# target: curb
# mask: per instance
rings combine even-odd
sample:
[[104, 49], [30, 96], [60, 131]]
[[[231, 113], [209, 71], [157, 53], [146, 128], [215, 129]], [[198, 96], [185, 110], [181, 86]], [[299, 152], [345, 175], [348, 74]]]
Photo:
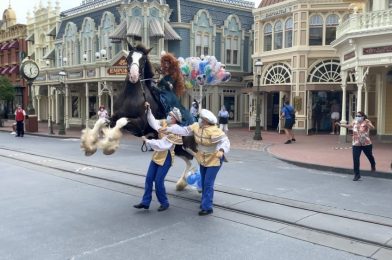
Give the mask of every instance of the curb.
[[[55, 138], [60, 139], [80, 139], [80, 137], [69, 136], [65, 135], [51, 134], [45, 134], [33, 132], [26, 132], [23, 134], [27, 135], [43, 137]], [[6, 132], [11, 133], [12, 131], [4, 129], [0, 129], [0, 132]]]
[[[332, 166], [320, 165], [295, 161], [284, 159], [268, 151], [266, 151], [270, 154], [275, 158], [290, 164], [292, 164], [300, 167], [314, 169], [316, 170], [329, 171], [336, 173], [351, 175], [353, 176], [353, 170], [351, 169], [339, 167]], [[367, 170], [360, 170], [361, 176], [366, 176], [378, 178], [388, 179], [392, 179], [392, 174], [388, 172], [378, 171], [374, 172]]]

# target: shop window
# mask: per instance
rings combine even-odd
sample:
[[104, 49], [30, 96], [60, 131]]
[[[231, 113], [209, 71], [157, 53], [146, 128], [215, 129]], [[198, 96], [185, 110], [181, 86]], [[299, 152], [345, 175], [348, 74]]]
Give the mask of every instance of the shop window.
[[268, 51], [272, 50], [272, 25], [270, 24], [266, 24], [264, 28], [264, 51]]
[[310, 46], [321, 45], [323, 44], [323, 20], [321, 16], [319, 15], [315, 15], [310, 18], [309, 29], [309, 44]]
[[293, 33], [292, 35], [293, 29], [293, 22], [292, 18], [290, 18], [286, 21], [285, 26], [285, 48], [289, 48], [292, 47], [292, 39]]
[[282, 25], [281, 21], [277, 21], [275, 24], [274, 29], [274, 49], [280, 49], [282, 48], [283, 36], [283, 32]]
[[159, 45], [159, 38], [157, 37], [150, 37], [150, 48], [152, 48], [151, 52], [149, 53], [152, 55], [158, 55]]
[[72, 104], [71, 105], [72, 117], [74, 118], [78, 118], [80, 117], [79, 108], [79, 97], [77, 96], [72, 96], [71, 99]]
[[291, 83], [291, 71], [289, 67], [285, 64], [281, 63], [278, 63], [268, 69], [264, 78], [264, 85], [278, 84], [282, 84]]
[[340, 71], [340, 62], [337, 60], [326, 60], [316, 64], [310, 72], [308, 79], [308, 82], [331, 82], [329, 83], [335, 82], [333, 83], [341, 82]]
[[336, 27], [338, 26], [339, 22], [339, 18], [338, 16], [334, 14], [335, 15], [329, 15], [326, 20], [326, 45], [330, 45], [332, 41], [334, 41], [336, 38]]
[[238, 65], [238, 38], [233, 38], [230, 37], [226, 38], [226, 64]]

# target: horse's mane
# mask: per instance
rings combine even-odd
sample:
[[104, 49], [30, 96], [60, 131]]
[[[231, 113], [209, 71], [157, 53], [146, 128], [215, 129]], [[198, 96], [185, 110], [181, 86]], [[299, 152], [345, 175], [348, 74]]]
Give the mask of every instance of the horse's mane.
[[174, 88], [175, 93], [178, 97], [182, 96], [185, 92], [185, 86], [183, 76], [181, 72], [178, 60], [176, 59], [174, 55], [170, 53], [167, 53], [161, 56], [161, 68], [165, 68], [164, 63], [167, 62], [170, 64], [169, 69], [168, 71], [164, 71], [164, 74], [169, 74], [173, 79], [175, 83]]

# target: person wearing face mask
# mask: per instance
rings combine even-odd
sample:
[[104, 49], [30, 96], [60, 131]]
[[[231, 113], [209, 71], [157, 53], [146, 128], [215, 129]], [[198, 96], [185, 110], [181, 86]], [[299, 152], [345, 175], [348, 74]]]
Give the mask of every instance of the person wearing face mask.
[[217, 127], [217, 118], [210, 110], [202, 109], [199, 115], [199, 122], [193, 124], [185, 127], [177, 125], [172, 125], [161, 131], [177, 134], [183, 136], [189, 136], [194, 135], [195, 140], [198, 145], [198, 151], [195, 156], [200, 165], [200, 169], [202, 188], [202, 195], [199, 215], [204, 216], [213, 213], [213, 205], [214, 183], [217, 175], [222, 165], [225, 155], [230, 151], [230, 142], [227, 136], [221, 129]]
[[[164, 180], [174, 160], [174, 149], [176, 144], [182, 145], [182, 139], [180, 136], [173, 134], [169, 134], [159, 133], [159, 139], [147, 139], [144, 135], [141, 139], [154, 150], [150, 164], [147, 173], [145, 181], [145, 189], [144, 194], [140, 203], [133, 206], [138, 209], [148, 209], [152, 199], [153, 185], [155, 181], [155, 189], [157, 198], [160, 204], [158, 211], [163, 211], [169, 208], [169, 203], [164, 184]], [[150, 105], [147, 101], [145, 104], [147, 111], [147, 119], [150, 126], [158, 132], [163, 127], [174, 125], [181, 121], [182, 119], [181, 113], [178, 108], [173, 108], [165, 120], [156, 120], [151, 111]]]
[[358, 111], [354, 120], [351, 125], [343, 125], [339, 123], [336, 123], [337, 125], [351, 129], [352, 129], [353, 133], [352, 142], [352, 147], [353, 161], [354, 173], [355, 175], [353, 181], [357, 181], [361, 178], [360, 171], [360, 157], [362, 150], [370, 162], [372, 171], [376, 171], [376, 163], [374, 157], [372, 153], [372, 144], [371, 140], [369, 136], [370, 129], [374, 129], [374, 127], [370, 120], [368, 120], [366, 115], [362, 111]]

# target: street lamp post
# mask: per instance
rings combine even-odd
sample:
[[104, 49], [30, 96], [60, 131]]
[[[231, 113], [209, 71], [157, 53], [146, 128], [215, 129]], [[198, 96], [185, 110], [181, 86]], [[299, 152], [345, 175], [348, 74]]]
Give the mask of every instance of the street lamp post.
[[59, 79], [60, 85], [55, 87], [57, 88], [56, 89], [59, 93], [59, 129], [58, 134], [61, 135], [65, 135], [64, 115], [64, 89], [66, 73], [63, 70], [59, 72]]
[[255, 133], [253, 139], [254, 140], [262, 140], [260, 125], [261, 120], [260, 117], [260, 108], [259, 93], [261, 74], [261, 70], [263, 65], [262, 61], [258, 60], [255, 64], [257, 79], [257, 87], [256, 106], [256, 120]]

